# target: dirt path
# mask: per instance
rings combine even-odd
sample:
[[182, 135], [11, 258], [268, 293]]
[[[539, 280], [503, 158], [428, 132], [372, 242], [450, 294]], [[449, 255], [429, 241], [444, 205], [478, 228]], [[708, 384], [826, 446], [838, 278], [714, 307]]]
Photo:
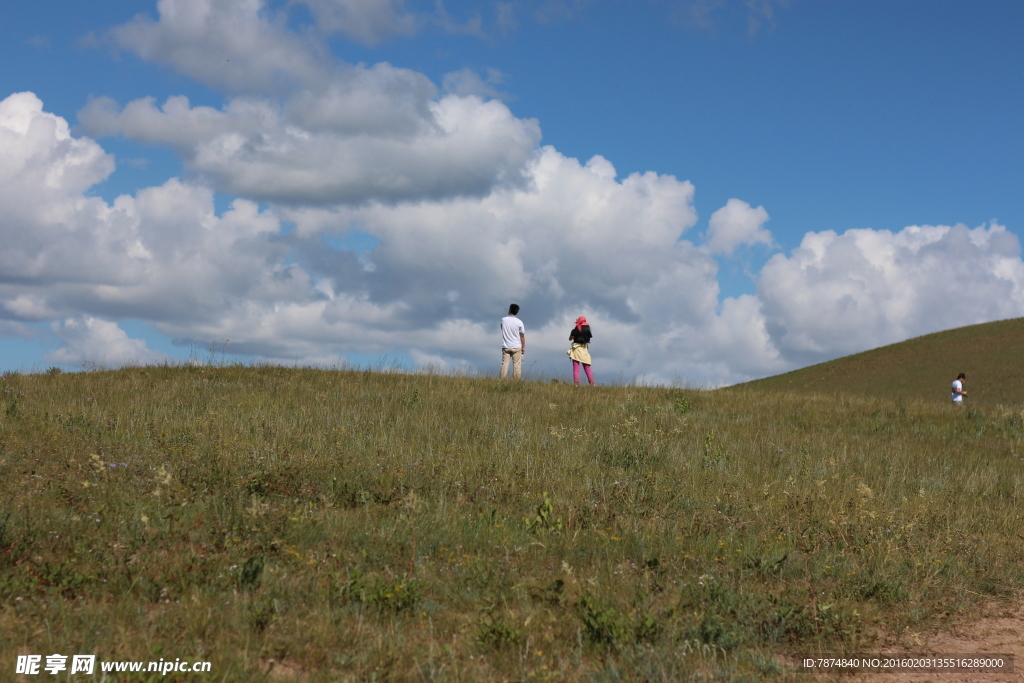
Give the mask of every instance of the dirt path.
[[1015, 608], [1009, 610], [1004, 606], [991, 606], [978, 621], [962, 625], [953, 631], [907, 637], [897, 646], [878, 648], [881, 653], [934, 653], [940, 655], [965, 654], [1012, 654], [1014, 658], [1013, 673], [971, 673], [967, 672], [937, 673], [918, 673], [900, 672], [863, 675], [848, 679], [860, 683], [923, 683], [930, 680], [939, 683], [1024, 683], [1024, 602], [1019, 602]]

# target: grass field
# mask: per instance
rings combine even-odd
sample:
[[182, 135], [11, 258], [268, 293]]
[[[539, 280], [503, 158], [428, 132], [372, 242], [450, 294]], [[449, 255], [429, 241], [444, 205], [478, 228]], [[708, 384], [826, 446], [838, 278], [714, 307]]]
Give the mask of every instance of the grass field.
[[852, 394], [899, 400], [918, 400], [932, 402], [949, 402], [952, 380], [961, 372], [966, 373], [970, 404], [975, 406], [1024, 405], [1024, 317], [964, 327], [931, 334], [775, 376], [735, 386], [760, 391], [788, 391], [801, 393]]
[[94, 653], [102, 660], [186, 659], [211, 661], [212, 672], [109, 680], [351, 680], [556, 681], [783, 680], [793, 676], [778, 657], [799, 652], [865, 652], [881, 638], [901, 638], [972, 615], [980, 603], [1010, 598], [1024, 586], [1021, 516], [1023, 435], [1021, 410], [992, 406], [955, 410], [944, 402], [787, 394], [767, 391], [698, 391], [620, 387], [587, 387], [453, 377], [245, 367], [149, 368], [72, 374], [5, 375], [0, 383], [0, 679], [10, 679], [17, 654]]

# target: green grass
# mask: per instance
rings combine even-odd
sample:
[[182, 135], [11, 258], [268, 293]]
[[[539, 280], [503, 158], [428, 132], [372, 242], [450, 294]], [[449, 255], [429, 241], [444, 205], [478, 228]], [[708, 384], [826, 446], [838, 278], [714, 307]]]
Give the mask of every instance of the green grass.
[[1024, 404], [1024, 317], [943, 331], [771, 377], [734, 386], [739, 389], [805, 393], [852, 394], [897, 400], [918, 400], [939, 403], [950, 402], [950, 385], [959, 372], [966, 373], [970, 404], [979, 406], [1016, 405]]
[[199, 659], [212, 661], [214, 680], [259, 681], [271, 659], [310, 680], [458, 680], [473, 681], [755, 680], [790, 677], [774, 657], [797, 652], [864, 652], [881, 636], [901, 636], [971, 616], [981, 602], [1011, 598], [1024, 584], [1021, 514], [1022, 414], [1002, 408], [952, 410], [947, 404], [745, 391], [703, 392], [648, 388], [572, 386], [436, 376], [228, 367], [131, 369], [115, 372], [4, 376], [0, 390], [0, 668], [10, 677], [17, 654], [97, 654], [107, 660]]

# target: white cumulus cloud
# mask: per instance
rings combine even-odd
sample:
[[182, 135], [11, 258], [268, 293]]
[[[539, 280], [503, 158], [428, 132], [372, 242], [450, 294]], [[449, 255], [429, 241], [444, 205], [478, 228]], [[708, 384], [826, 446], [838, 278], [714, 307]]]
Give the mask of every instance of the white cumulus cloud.
[[841, 355], [944, 329], [1024, 315], [1024, 265], [1021, 261], [1019, 239], [997, 223], [970, 229], [965, 226], [909, 226], [898, 232], [864, 229], [850, 230], [840, 236], [832, 231], [807, 234], [791, 255], [775, 254], [761, 270], [757, 293], [764, 307], [767, 328], [780, 352], [795, 360], [806, 361]]
[[331, 68], [324, 46], [283, 28], [283, 17], [276, 16], [263, 0], [158, 0], [158, 20], [139, 13], [133, 21], [113, 29], [110, 33], [116, 44], [139, 55], [143, 59], [165, 65], [212, 87], [230, 92], [265, 93], [289, 91], [304, 85], [310, 87], [327, 82], [331, 77]]
[[772, 233], [762, 226], [769, 220], [769, 215], [762, 205], [754, 209], [746, 202], [733, 198], [728, 201], [726, 205], [713, 213], [710, 219], [707, 234], [708, 246], [713, 253], [732, 254], [736, 246], [758, 244], [772, 245]]
[[61, 343], [60, 347], [47, 355], [47, 360], [56, 364], [77, 365], [89, 363], [108, 368], [159, 363], [170, 360], [166, 355], [149, 349], [144, 341], [130, 338], [116, 323], [87, 316], [81, 316], [51, 323], [52, 330]]
[[471, 97], [447, 96], [437, 101], [422, 101], [422, 113], [409, 103], [410, 117], [401, 117], [402, 103], [382, 103], [381, 108], [392, 116], [370, 116], [376, 105], [358, 101], [360, 94], [331, 91], [313, 102], [299, 97], [283, 111], [269, 100], [234, 99], [223, 112], [207, 107], [191, 107], [185, 98], [173, 98], [158, 108], [151, 99], [132, 101], [121, 111], [108, 99], [94, 99], [79, 115], [86, 129], [99, 134], [121, 133], [136, 140], [173, 147], [192, 171], [224, 192], [283, 203], [356, 203], [374, 200], [391, 202], [423, 198], [486, 194], [495, 184], [523, 182], [523, 169], [541, 136], [536, 122], [516, 119], [502, 103]]
[[[523, 169], [541, 138], [537, 121], [517, 118], [500, 100], [487, 100], [459, 86], [458, 92], [439, 97], [437, 87], [422, 74], [385, 63], [353, 66], [335, 59], [319, 41], [289, 31], [259, 0], [160, 0], [158, 20], [142, 17], [112, 31], [117, 42], [145, 59], [164, 64], [233, 95], [224, 108], [192, 107], [185, 97], [171, 97], [160, 106], [151, 98], [139, 98], [122, 107], [103, 96], [90, 101], [78, 116], [90, 135], [120, 134], [140, 142], [169, 146], [179, 154], [192, 172], [220, 190], [257, 199], [286, 203], [356, 203], [375, 200], [388, 202], [485, 194], [496, 184], [523, 182]], [[310, 3], [317, 15], [356, 11], [380, 4], [324, 0]]]

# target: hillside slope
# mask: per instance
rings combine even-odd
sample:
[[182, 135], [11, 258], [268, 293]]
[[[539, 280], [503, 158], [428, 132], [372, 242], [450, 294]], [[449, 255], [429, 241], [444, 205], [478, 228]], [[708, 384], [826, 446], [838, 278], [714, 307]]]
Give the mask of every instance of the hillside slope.
[[835, 393], [946, 402], [950, 401], [950, 384], [959, 372], [966, 373], [970, 405], [1008, 405], [1024, 403], [1024, 318], [968, 326], [927, 335], [790, 372], [734, 386], [729, 388], [828, 394]]

